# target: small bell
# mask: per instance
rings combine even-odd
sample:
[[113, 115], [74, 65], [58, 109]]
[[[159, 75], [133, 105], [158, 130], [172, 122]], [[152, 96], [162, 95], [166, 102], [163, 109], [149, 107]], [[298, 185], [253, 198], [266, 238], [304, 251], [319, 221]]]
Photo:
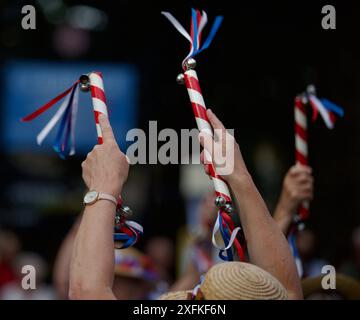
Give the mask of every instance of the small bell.
[[130, 207], [126, 206], [122, 206], [120, 209], [122, 214], [126, 217], [130, 216], [131, 214], [132, 216], [132, 211]]
[[217, 196], [215, 200], [215, 203], [216, 207], [221, 208], [226, 204], [226, 202], [225, 198], [221, 196]]
[[297, 227], [298, 229], [298, 231], [303, 231], [305, 229], [305, 225], [304, 222], [300, 222]]
[[84, 74], [82, 75], [81, 75], [79, 79], [80, 83], [79, 84], [80, 90], [84, 92], [88, 92], [90, 89], [90, 83], [88, 75]]
[[225, 204], [224, 209], [225, 212], [231, 214], [233, 212], [233, 208], [231, 204], [230, 203], [226, 203], [228, 204]]
[[115, 219], [115, 225], [119, 224], [121, 220], [121, 218], [119, 214], [116, 214]]
[[185, 83], [184, 79], [184, 75], [185, 74], [181, 73], [176, 77], [176, 80], [178, 84], [183, 85]]
[[196, 60], [194, 58], [190, 58], [185, 61], [185, 66], [187, 70], [194, 69], [196, 68]]

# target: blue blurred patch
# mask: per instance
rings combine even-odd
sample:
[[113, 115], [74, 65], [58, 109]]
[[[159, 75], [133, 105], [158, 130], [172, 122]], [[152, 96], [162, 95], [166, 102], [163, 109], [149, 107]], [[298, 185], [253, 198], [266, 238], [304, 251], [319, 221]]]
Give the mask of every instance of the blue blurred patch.
[[[36, 136], [51, 118], [61, 103], [61, 101], [36, 119], [28, 123], [21, 123], [19, 119], [32, 112], [62, 92], [78, 79], [81, 74], [93, 71], [99, 71], [103, 73], [104, 85], [109, 111], [110, 120], [118, 142], [123, 150], [126, 146], [125, 139], [127, 131], [137, 126], [137, 119], [139, 78], [137, 70], [131, 65], [125, 64], [83, 63], [43, 62], [24, 60], [15, 60], [5, 63], [3, 71], [3, 90], [2, 94], [3, 120], [4, 127], [2, 132], [4, 151], [10, 153], [27, 151], [34, 152], [54, 152], [51, 145], [54, 143], [58, 124], [52, 131], [40, 147], [36, 143]], [[79, 92], [79, 108], [76, 127], [76, 154], [87, 153], [97, 142], [97, 138], [91, 99], [91, 94]]]

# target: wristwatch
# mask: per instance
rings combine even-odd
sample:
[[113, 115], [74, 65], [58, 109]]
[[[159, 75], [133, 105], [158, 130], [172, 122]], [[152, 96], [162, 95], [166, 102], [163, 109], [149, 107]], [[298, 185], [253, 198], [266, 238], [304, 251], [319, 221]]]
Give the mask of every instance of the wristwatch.
[[95, 203], [99, 200], [107, 200], [113, 202], [117, 207], [117, 199], [113, 196], [109, 194], [99, 192], [92, 190], [88, 192], [87, 192], [84, 197], [83, 202], [86, 205], [91, 205]]

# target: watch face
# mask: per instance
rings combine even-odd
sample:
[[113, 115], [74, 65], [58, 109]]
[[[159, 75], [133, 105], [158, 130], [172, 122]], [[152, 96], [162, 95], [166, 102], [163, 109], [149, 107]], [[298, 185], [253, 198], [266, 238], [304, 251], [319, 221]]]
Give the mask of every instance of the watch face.
[[98, 196], [98, 192], [94, 191], [90, 191], [85, 195], [84, 199], [84, 203], [87, 204], [91, 204], [95, 202], [97, 200]]

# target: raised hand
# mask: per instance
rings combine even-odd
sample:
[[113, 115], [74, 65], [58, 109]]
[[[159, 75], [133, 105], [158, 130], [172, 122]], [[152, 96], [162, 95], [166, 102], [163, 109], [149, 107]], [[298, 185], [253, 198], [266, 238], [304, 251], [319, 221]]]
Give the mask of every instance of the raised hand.
[[284, 179], [280, 198], [278, 203], [274, 214], [274, 218], [280, 225], [282, 230], [286, 233], [288, 227], [292, 220], [293, 216], [301, 202], [306, 201], [312, 200], [313, 196], [313, 186], [314, 180], [312, 174], [312, 170], [310, 167], [299, 164], [296, 164], [289, 169]]
[[110, 194], [117, 198], [120, 195], [122, 187], [127, 178], [129, 169], [129, 164], [124, 153], [122, 153], [115, 139], [108, 117], [104, 115], [99, 115], [99, 121], [103, 136], [103, 143], [100, 145], [96, 145], [93, 149], [87, 156], [86, 160], [82, 164], [82, 174], [84, 182], [89, 189]]
[[238, 144], [233, 136], [227, 130], [222, 123], [216, 116], [211, 109], [207, 109], [207, 116], [214, 130], [214, 137], [212, 137], [208, 134], [204, 133], [199, 133], [200, 142], [204, 149], [200, 155], [200, 159], [204, 166], [205, 172], [209, 174], [209, 154], [212, 159], [212, 162], [215, 167], [216, 173], [222, 176], [227, 181], [231, 184], [231, 181], [238, 177], [244, 176], [248, 177], [249, 175]]

